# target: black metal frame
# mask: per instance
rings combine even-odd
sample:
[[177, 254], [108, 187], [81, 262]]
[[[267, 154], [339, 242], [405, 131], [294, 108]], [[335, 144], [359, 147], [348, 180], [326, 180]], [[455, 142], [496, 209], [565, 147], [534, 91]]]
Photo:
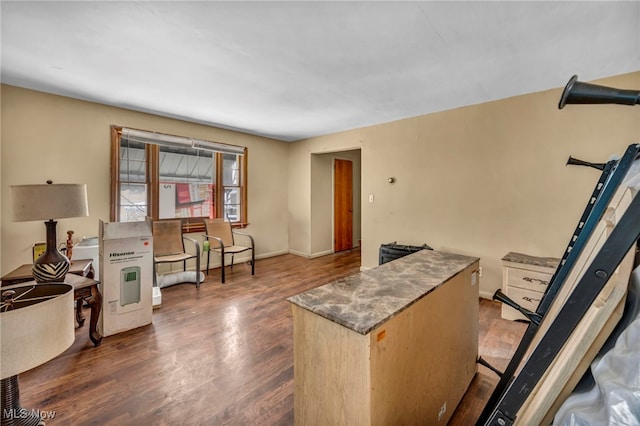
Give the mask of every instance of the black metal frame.
[[[512, 358], [479, 418], [476, 425], [491, 424], [491, 419], [501, 419], [498, 424], [502, 426], [508, 423], [500, 423], [516, 415], [511, 406], [504, 407], [502, 402], [513, 387], [513, 382], [523, 374], [522, 370], [516, 379], [514, 375], [536, 334], [541, 320], [547, 312], [589, 239], [594, 229], [600, 220], [615, 192], [626, 175], [631, 165], [635, 160], [640, 150], [640, 144], [632, 144], [627, 149], [620, 161], [609, 161], [606, 165], [572, 236], [562, 259], [551, 280], [535, 313], [528, 316], [530, 322]], [[498, 290], [494, 298], [510, 304], [518, 305]], [[613, 236], [613, 233], [601, 251], [608, 247]], [[521, 396], [526, 396], [534, 387], [530, 387], [527, 392], [520, 392]], [[571, 328], [575, 327], [582, 316], [581, 314]], [[513, 397], [509, 396], [508, 403], [513, 404]], [[613, 269], [615, 270], [622, 259], [622, 256]], [[535, 359], [533, 353], [528, 362]], [[597, 256], [591, 264], [596, 265]], [[534, 379], [536, 384], [541, 376]], [[560, 319], [556, 317], [554, 324]], [[575, 290], [581, 285], [582, 279]], [[552, 326], [545, 336], [549, 334]], [[496, 414], [502, 412], [500, 416]]]
[[486, 425], [495, 426], [512, 425], [518, 412], [555, 357], [594, 301], [625, 256], [640, 238], [640, 197], [636, 195], [618, 223], [615, 227], [575, 288], [519, 373], [511, 383], [487, 421]]

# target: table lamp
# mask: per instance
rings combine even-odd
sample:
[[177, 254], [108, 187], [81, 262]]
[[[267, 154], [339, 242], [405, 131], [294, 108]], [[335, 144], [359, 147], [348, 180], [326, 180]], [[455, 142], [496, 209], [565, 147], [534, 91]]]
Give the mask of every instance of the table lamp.
[[55, 357], [71, 346], [75, 337], [73, 307], [74, 298], [72, 285], [57, 283], [47, 284], [19, 284], [3, 287], [0, 311], [0, 337], [1, 341], [0, 378], [2, 408], [0, 422], [1, 426], [16, 425], [36, 425], [43, 424], [39, 410], [30, 410], [21, 408], [18, 378], [19, 374], [41, 365]]
[[46, 184], [22, 185], [15, 185], [11, 186], [13, 205], [13, 221], [19, 222], [41, 220], [46, 220], [46, 251], [33, 263], [33, 275], [37, 283], [54, 282], [63, 282], [70, 266], [69, 259], [57, 250], [56, 219], [75, 217], [88, 216], [87, 189], [85, 184], [54, 184], [49, 180]]

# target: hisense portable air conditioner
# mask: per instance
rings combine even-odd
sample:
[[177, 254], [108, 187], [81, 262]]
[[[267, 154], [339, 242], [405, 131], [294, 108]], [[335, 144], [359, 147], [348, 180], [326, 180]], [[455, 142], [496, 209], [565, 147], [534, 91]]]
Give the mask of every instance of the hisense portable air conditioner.
[[138, 266], [129, 266], [131, 267], [126, 267], [121, 270], [120, 295], [120, 306], [125, 306], [131, 304], [140, 302], [141, 287], [140, 276], [141, 268]]

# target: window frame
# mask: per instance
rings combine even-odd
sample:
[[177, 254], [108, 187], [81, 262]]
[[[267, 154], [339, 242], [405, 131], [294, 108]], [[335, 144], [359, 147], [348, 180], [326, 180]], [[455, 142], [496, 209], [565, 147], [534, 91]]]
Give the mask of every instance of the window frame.
[[[145, 183], [148, 189], [147, 193], [148, 215], [153, 220], [159, 220], [160, 146], [152, 143], [145, 143], [146, 164]], [[114, 222], [120, 221], [120, 148], [123, 126], [111, 125], [111, 168], [110, 191], [110, 220]], [[240, 154], [240, 172], [239, 183], [241, 204], [240, 209], [240, 220], [232, 223], [233, 228], [245, 228], [248, 224], [247, 218], [248, 214], [247, 197], [248, 149], [243, 146], [243, 154]], [[215, 185], [214, 200], [216, 217], [224, 217], [223, 153], [215, 150]], [[204, 221], [205, 217], [189, 217], [181, 219], [184, 233], [206, 232]]]

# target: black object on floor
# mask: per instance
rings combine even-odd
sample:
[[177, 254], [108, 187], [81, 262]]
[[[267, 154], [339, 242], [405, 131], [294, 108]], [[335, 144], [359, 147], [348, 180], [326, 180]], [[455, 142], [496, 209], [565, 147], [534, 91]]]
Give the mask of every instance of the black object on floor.
[[395, 240], [394, 242], [381, 245], [379, 249], [379, 265], [386, 263], [399, 258], [416, 252], [424, 249], [433, 250], [431, 247], [426, 244], [419, 246], [403, 245], [399, 245]]

